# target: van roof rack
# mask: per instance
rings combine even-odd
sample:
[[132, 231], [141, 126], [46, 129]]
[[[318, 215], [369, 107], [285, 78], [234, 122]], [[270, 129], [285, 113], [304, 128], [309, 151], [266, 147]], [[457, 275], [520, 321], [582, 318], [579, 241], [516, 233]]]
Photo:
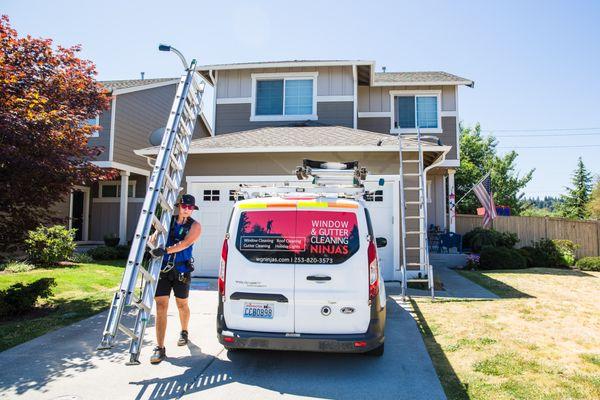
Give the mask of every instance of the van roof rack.
[[320, 197], [332, 197], [358, 199], [363, 197], [366, 192], [363, 183], [367, 176], [368, 172], [365, 168], [360, 167], [358, 161], [342, 162], [333, 162], [304, 159], [302, 166], [298, 166], [294, 172], [301, 184], [291, 185], [288, 180], [278, 185], [251, 185], [241, 184], [238, 193], [243, 195], [245, 199], [278, 196], [292, 197], [296, 195], [306, 193], [315, 194]]

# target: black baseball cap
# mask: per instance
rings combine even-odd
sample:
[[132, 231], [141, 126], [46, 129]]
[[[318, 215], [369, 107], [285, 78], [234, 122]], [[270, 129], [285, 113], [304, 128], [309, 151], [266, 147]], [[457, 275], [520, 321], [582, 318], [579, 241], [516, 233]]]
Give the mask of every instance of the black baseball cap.
[[176, 205], [184, 204], [185, 205], [193, 205], [195, 210], [196, 210], [200, 209], [195, 205], [195, 198], [193, 195], [187, 194], [183, 194], [185, 195], [182, 195], [179, 201]]

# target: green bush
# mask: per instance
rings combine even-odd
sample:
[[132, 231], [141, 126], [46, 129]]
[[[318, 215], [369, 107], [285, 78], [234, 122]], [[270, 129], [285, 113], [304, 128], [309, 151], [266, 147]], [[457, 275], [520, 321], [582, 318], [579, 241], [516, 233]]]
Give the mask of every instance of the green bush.
[[71, 258], [71, 261], [75, 263], [92, 263], [94, 260], [89, 254], [85, 253], [74, 253]]
[[539, 260], [540, 266], [547, 267], [571, 267], [575, 262], [575, 251], [579, 246], [569, 240], [552, 240], [544, 238], [537, 242], [535, 242], [533, 247], [536, 249]]
[[115, 247], [119, 244], [120, 238], [113, 233], [109, 234], [107, 234], [103, 236], [103, 239], [106, 246], [111, 247]]
[[19, 315], [31, 311], [34, 307], [39, 298], [49, 298], [52, 294], [52, 287], [56, 286], [55, 278], [41, 278], [29, 284], [16, 283], [4, 290], [0, 290], [0, 316], [5, 317]]
[[548, 266], [547, 260], [544, 254], [538, 249], [534, 247], [530, 246], [525, 246], [517, 250], [521, 253], [526, 260], [527, 266], [529, 268], [540, 268]]
[[580, 259], [579, 259], [576, 263], [577, 268], [578, 268], [585, 271], [600, 271], [600, 257], [584, 257]]
[[522, 269], [527, 268], [527, 262], [525, 258], [519, 250], [505, 247], [498, 247], [486, 246], [481, 251], [479, 263], [479, 267], [483, 270], [502, 269]]
[[89, 250], [87, 253], [90, 256], [95, 260], [103, 260], [124, 259], [128, 257], [130, 248], [128, 246], [121, 245], [114, 247], [104, 246], [100, 246]]
[[508, 248], [512, 248], [519, 241], [518, 236], [514, 233], [504, 233], [492, 229], [476, 228], [471, 231], [466, 233], [463, 238], [463, 248], [468, 248], [475, 253], [479, 253], [484, 246], [491, 246], [495, 247], [499, 246]]
[[41, 226], [34, 230], [28, 232], [28, 236], [25, 241], [26, 251], [30, 261], [37, 265], [41, 265], [45, 266], [52, 265], [70, 258], [76, 246], [74, 239], [75, 229], [70, 230], [61, 225], [49, 227]]
[[36, 268], [35, 265], [30, 264], [25, 261], [9, 261], [5, 264], [0, 265], [0, 271], [4, 271], [12, 273], [25, 272], [32, 270]]

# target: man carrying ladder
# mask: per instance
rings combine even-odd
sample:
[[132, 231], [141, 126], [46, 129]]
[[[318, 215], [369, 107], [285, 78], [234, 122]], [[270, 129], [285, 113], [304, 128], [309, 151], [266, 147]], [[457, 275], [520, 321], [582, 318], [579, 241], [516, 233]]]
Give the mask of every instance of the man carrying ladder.
[[158, 364], [166, 358], [166, 352], [164, 341], [167, 323], [167, 314], [171, 289], [174, 293], [181, 325], [181, 331], [177, 346], [185, 346], [188, 342], [188, 326], [190, 315], [188, 300], [191, 281], [191, 273], [193, 269], [193, 245], [201, 236], [201, 225], [191, 217], [193, 211], [199, 209], [195, 204], [195, 198], [191, 195], [187, 194], [182, 196], [178, 204], [178, 215], [173, 217], [170, 228], [166, 248], [158, 247], [149, 252], [154, 257], [164, 257], [155, 295], [156, 307], [156, 327], [157, 345], [150, 360], [151, 364]]

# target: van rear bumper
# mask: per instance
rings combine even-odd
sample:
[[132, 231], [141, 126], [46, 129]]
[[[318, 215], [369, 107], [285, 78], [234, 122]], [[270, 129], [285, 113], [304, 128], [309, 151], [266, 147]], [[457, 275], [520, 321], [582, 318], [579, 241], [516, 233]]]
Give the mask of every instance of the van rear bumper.
[[[375, 329], [372, 329], [380, 324], [370, 324], [369, 331], [363, 334], [352, 334], [348, 335], [334, 334], [299, 334], [269, 333], [249, 331], [231, 330], [229, 329], [218, 332], [218, 339], [221, 344], [228, 349], [255, 349], [322, 352], [355, 353], [363, 353], [375, 349], [384, 343], [385, 337], [383, 331], [379, 332]], [[360, 342], [360, 346], [355, 345], [356, 342]], [[226, 338], [231, 341], [225, 341]]]

